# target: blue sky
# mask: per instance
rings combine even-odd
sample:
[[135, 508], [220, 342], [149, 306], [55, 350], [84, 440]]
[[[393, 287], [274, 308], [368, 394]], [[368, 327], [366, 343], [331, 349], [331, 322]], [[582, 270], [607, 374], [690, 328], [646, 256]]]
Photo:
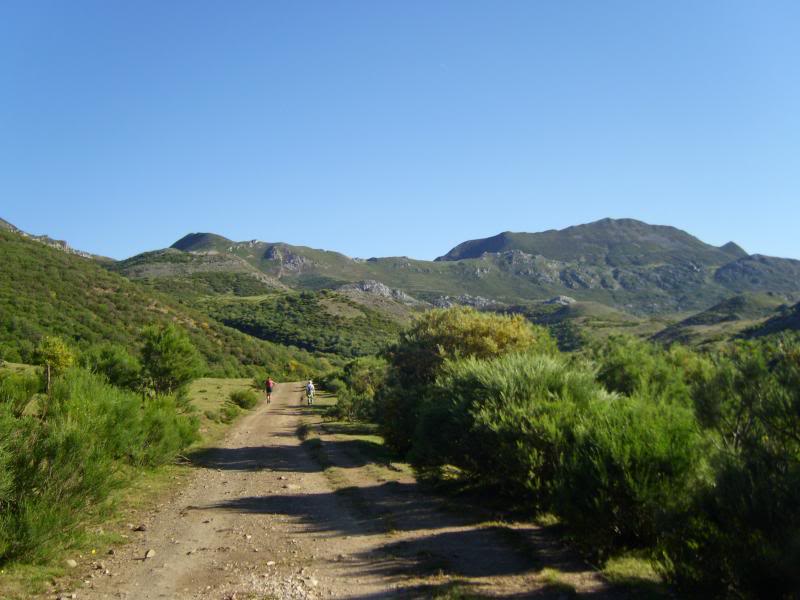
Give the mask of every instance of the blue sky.
[[28, 231], [67, 239], [76, 247], [118, 258], [168, 245], [188, 232], [212, 231], [236, 240], [259, 239], [322, 247], [361, 257], [393, 255], [433, 258], [459, 242], [504, 231], [540, 231], [616, 216], [678, 226], [711, 243], [739, 242], [747, 251], [800, 258], [800, 34], [800, 3], [676, 0], [647, 2], [586, 0], [334, 2], [70, 1], [23, 0], [0, 3], [0, 216]]

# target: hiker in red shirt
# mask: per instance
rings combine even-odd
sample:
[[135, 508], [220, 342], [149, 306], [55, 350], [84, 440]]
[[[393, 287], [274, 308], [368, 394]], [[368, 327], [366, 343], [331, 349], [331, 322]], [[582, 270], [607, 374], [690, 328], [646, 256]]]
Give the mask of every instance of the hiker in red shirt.
[[265, 383], [265, 386], [267, 403], [271, 403], [271, 396], [275, 385], [276, 385], [274, 381], [270, 378], [268, 378]]

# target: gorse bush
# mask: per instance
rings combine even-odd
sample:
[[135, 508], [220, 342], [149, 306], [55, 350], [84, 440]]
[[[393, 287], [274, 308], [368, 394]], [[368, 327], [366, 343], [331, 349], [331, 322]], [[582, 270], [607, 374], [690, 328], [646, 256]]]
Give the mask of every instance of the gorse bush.
[[21, 416], [28, 407], [36, 393], [42, 391], [42, 382], [40, 377], [34, 374], [24, 374], [0, 373], [0, 402], [10, 414], [16, 417]]
[[243, 409], [252, 409], [258, 404], [258, 396], [253, 391], [248, 389], [249, 390], [236, 390], [231, 392], [229, 397], [231, 402]]
[[714, 484], [699, 492], [691, 519], [669, 547], [673, 577], [686, 587], [714, 592], [722, 586], [763, 596], [788, 597], [800, 594], [800, 510], [800, 354], [800, 345], [796, 336], [773, 341], [739, 343], [715, 358], [716, 370], [699, 388], [696, 399], [699, 420], [720, 450], [715, 457]]
[[628, 395], [638, 395], [663, 401], [691, 406], [694, 386], [704, 378], [712, 368], [708, 359], [684, 347], [676, 345], [669, 349], [665, 349], [653, 343], [627, 336], [614, 336], [602, 344], [593, 346], [589, 353], [598, 366], [598, 378], [609, 390]]
[[677, 405], [655, 402], [649, 398], [623, 396], [587, 404], [580, 412], [571, 430], [571, 443], [565, 450], [560, 470], [556, 475], [558, 491], [552, 508], [570, 524], [595, 554], [607, 556], [609, 551], [630, 548], [655, 548], [679, 525], [687, 514], [701, 478], [706, 474], [705, 464], [706, 448], [691, 410]]
[[422, 408], [414, 442], [413, 461], [421, 467], [451, 464], [462, 469], [469, 478], [517, 501], [544, 506], [552, 491], [562, 456], [570, 443], [570, 429], [578, 411], [592, 402], [610, 396], [595, 382], [592, 372], [569, 366], [564, 359], [554, 356], [526, 354], [511, 354], [487, 361], [473, 358], [447, 363]]
[[601, 560], [630, 549], [647, 552], [660, 562], [664, 574], [682, 590], [706, 597], [787, 598], [800, 596], [800, 396], [800, 342], [797, 337], [732, 344], [713, 354], [701, 354], [677, 345], [668, 349], [628, 338], [614, 338], [586, 353], [590, 360], [558, 354], [538, 332], [499, 318], [501, 344], [481, 339], [493, 335], [483, 315], [462, 311], [434, 311], [401, 335], [399, 344], [390, 352], [386, 378], [375, 397], [382, 428], [393, 450], [408, 454], [419, 472], [434, 474], [444, 469], [513, 506], [556, 513], [585, 548]]
[[526, 351], [550, 354], [557, 352], [556, 344], [544, 328], [531, 325], [521, 315], [507, 316], [479, 312], [470, 308], [458, 307], [430, 311], [421, 316], [410, 328], [401, 334], [399, 342], [386, 353], [390, 364], [385, 388], [381, 395], [380, 407], [382, 431], [388, 446], [398, 453], [405, 454], [411, 449], [420, 409], [428, 392], [445, 361], [463, 358], [491, 358], [504, 353]]
[[142, 348], [142, 362], [144, 371], [156, 393], [171, 393], [187, 385], [193, 380], [198, 377], [202, 370], [202, 359], [186, 335], [174, 326], [150, 326], [143, 329], [144, 344]]
[[54, 380], [50, 396], [40, 396], [37, 415], [16, 414], [9, 403], [0, 404], [0, 509], [0, 561], [16, 558], [31, 560], [45, 559], [70, 541], [69, 533], [78, 526], [107, 498], [110, 491], [124, 481], [125, 465], [154, 466], [168, 461], [196, 438], [197, 422], [192, 416], [178, 414], [174, 398], [160, 395], [143, 403], [140, 395], [111, 386], [104, 379], [85, 370], [74, 368]]
[[329, 374], [320, 382], [326, 389], [337, 395], [337, 403], [330, 412], [337, 417], [348, 420], [373, 421], [378, 417], [377, 394], [385, 382], [388, 367], [388, 363], [383, 358], [375, 357], [361, 357], [348, 362], [342, 369]]

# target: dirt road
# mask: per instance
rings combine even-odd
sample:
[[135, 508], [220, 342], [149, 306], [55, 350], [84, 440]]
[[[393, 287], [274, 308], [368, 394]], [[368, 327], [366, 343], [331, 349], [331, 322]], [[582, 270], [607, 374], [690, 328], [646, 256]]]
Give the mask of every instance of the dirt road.
[[[197, 468], [187, 485], [146, 520], [142, 531], [131, 532], [132, 542], [105, 558], [78, 593], [78, 598], [184, 599], [209, 598], [230, 600], [274, 598], [461, 598], [463, 593], [507, 598], [596, 596], [614, 597], [600, 577], [561, 549], [545, 532], [532, 526], [509, 526], [485, 522], [485, 517], [448, 506], [446, 500], [422, 492], [407, 471], [367, 459], [352, 441], [319, 427], [321, 420], [300, 403], [300, 385], [280, 384], [270, 405], [263, 404], [236, 424], [223, 443], [193, 458]], [[296, 431], [304, 422], [312, 437], [302, 442]]]

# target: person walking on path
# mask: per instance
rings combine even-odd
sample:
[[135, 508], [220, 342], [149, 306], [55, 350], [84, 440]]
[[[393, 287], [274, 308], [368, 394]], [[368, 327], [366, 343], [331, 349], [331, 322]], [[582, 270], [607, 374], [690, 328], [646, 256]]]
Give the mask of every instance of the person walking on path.
[[271, 396], [275, 386], [275, 382], [271, 378], [267, 378], [265, 385], [266, 397], [267, 403], [271, 403]]
[[306, 393], [306, 397], [308, 405], [313, 404], [315, 388], [313, 382], [310, 378], [305, 388]]

